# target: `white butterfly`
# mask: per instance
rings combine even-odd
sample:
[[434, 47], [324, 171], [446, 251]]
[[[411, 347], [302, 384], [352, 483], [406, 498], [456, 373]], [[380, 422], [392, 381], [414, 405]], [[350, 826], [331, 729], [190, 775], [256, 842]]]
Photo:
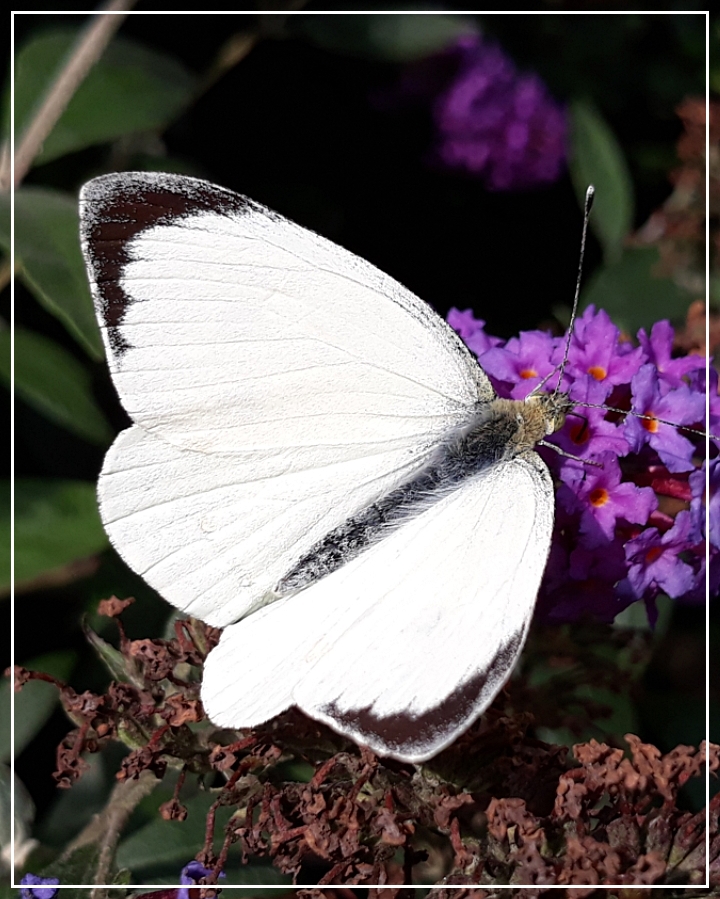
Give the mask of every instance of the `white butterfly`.
[[349, 252], [234, 193], [190, 177], [129, 172], [100, 177], [83, 186], [80, 203], [82, 246], [115, 386], [134, 425], [119, 435], [106, 457], [98, 488], [102, 517], [111, 540], [126, 562], [176, 607], [225, 631], [206, 662], [201, 696], [208, 715], [217, 725], [242, 728], [259, 725], [292, 705], [378, 753], [411, 762], [423, 762], [447, 746], [486, 709], [510, 673], [523, 647], [550, 544], [555, 496], [550, 474], [532, 446], [560, 426], [570, 405], [564, 394], [513, 401], [497, 399], [488, 380], [460, 339], [429, 307], [388, 276]]

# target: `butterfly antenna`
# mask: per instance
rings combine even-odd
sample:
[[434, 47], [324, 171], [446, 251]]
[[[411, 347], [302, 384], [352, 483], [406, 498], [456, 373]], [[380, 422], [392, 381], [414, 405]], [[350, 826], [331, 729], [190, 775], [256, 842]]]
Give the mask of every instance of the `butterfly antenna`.
[[534, 387], [530, 395], [540, 392], [549, 379], [557, 372], [558, 376], [557, 385], [552, 395], [556, 397], [559, 392], [565, 368], [568, 360], [571, 341], [577, 312], [584, 259], [587, 231], [590, 212], [592, 207], [595, 190], [593, 185], [587, 187], [584, 208], [583, 223], [579, 261], [575, 292], [571, 316], [568, 328], [564, 356], [560, 366], [550, 372]]
[[698, 429], [679, 424], [648, 414], [638, 413], [632, 410], [626, 410], [602, 404], [596, 404], [578, 401], [574, 405], [586, 408], [595, 408], [617, 413], [627, 416], [628, 415], [644, 420], [657, 422], [704, 437], [708, 437], [713, 440], [718, 440], [720, 437]]
[[582, 233], [577, 278], [572, 311], [567, 333], [567, 338], [564, 355], [558, 370], [558, 380], [554, 395], [558, 394], [568, 359], [570, 346], [578, 307], [583, 268], [589, 217], [593, 202], [595, 191], [594, 185], [590, 185], [587, 189], [585, 198]]

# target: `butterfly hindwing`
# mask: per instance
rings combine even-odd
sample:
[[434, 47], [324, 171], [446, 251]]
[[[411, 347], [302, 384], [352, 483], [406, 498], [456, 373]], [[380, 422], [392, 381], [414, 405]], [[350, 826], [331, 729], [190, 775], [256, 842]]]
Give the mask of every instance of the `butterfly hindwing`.
[[554, 502], [552, 483], [546, 467], [536, 453], [528, 453], [509, 462], [490, 467], [395, 530], [348, 564], [297, 594], [281, 600], [225, 630], [219, 645], [207, 659], [201, 697], [211, 718], [221, 725], [256, 726], [292, 704], [382, 754], [416, 762], [431, 757], [462, 733], [490, 703], [510, 673], [524, 642], [549, 546]]
[[[193, 452], [176, 446], [135, 425], [120, 434], [106, 456], [98, 487], [102, 520], [113, 544], [129, 565], [176, 607], [215, 626], [226, 626], [264, 603], [278, 582], [313, 545], [381, 494], [394, 487], [397, 479], [412, 471], [405, 452], [395, 450], [301, 471], [285, 471], [281, 460], [270, 458], [261, 466], [242, 455]], [[411, 459], [415, 466], [423, 459]]]

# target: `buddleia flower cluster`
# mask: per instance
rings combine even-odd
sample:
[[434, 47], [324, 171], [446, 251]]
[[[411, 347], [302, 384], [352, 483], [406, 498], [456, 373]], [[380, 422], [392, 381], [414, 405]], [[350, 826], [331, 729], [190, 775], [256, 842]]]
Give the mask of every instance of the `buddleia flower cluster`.
[[406, 65], [396, 85], [373, 98], [376, 105], [387, 111], [412, 108], [425, 111], [432, 119], [432, 145], [425, 161], [434, 168], [453, 170], [479, 180], [491, 191], [521, 191], [546, 186], [555, 182], [566, 171], [569, 139], [568, 113], [565, 106], [553, 97], [544, 81], [535, 72], [521, 71], [497, 42], [478, 33], [462, 35], [443, 51]]
[[[712, 594], [720, 585], [720, 472], [716, 445], [712, 440], [710, 458], [705, 458], [705, 438], [674, 425], [720, 434], [720, 407], [716, 373], [700, 355], [673, 357], [673, 327], [666, 321], [657, 322], [649, 333], [640, 329], [636, 343], [625, 340], [605, 312], [590, 306], [576, 321], [560, 388], [577, 404], [561, 430], [547, 439], [561, 451], [539, 447], [557, 485], [555, 526], [549, 559], [538, 602], [538, 614], [546, 620], [569, 621], [588, 615], [610, 623], [629, 604], [642, 599], [652, 623], [656, 615], [655, 600], [660, 593], [689, 602], [704, 602], [707, 576]], [[541, 331], [524, 332], [506, 342], [487, 334], [471, 311], [450, 310], [447, 320], [474, 353], [499, 396], [523, 400], [547, 378], [543, 391], [556, 389], [558, 369], [566, 349], [566, 339]], [[710, 420], [706, 423], [706, 390], [710, 391]], [[710, 571], [706, 572], [706, 538], [710, 545]], [[709, 503], [705, 499], [707, 477], [711, 487]]]
[[535, 73], [518, 71], [514, 63], [497, 44], [478, 35], [465, 35], [445, 54], [456, 61], [457, 68], [454, 76], [435, 100], [433, 111], [439, 161], [448, 167], [461, 169], [482, 179], [490, 190], [521, 190], [555, 182], [565, 169], [567, 153], [567, 116], [564, 107], [552, 97], [546, 85]]

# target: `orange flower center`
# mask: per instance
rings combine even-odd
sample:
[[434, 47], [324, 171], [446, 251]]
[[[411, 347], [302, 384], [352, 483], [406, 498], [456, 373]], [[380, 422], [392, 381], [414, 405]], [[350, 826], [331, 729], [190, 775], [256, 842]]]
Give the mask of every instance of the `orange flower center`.
[[519, 372], [521, 379], [529, 379], [537, 377], [538, 373], [533, 369], [524, 369]]
[[661, 547], [651, 547], [646, 554], [646, 562], [651, 563], [661, 556], [663, 551]]
[[657, 433], [659, 426], [659, 422], [650, 412], [651, 418], [644, 418], [640, 419], [643, 427], [649, 432], [653, 434]]
[[607, 371], [604, 367], [600, 366], [593, 366], [588, 369], [588, 373], [597, 381], [603, 381], [607, 376]]
[[592, 505], [598, 508], [604, 506], [609, 499], [609, 492], [604, 488], [597, 488], [590, 492], [589, 499]]

